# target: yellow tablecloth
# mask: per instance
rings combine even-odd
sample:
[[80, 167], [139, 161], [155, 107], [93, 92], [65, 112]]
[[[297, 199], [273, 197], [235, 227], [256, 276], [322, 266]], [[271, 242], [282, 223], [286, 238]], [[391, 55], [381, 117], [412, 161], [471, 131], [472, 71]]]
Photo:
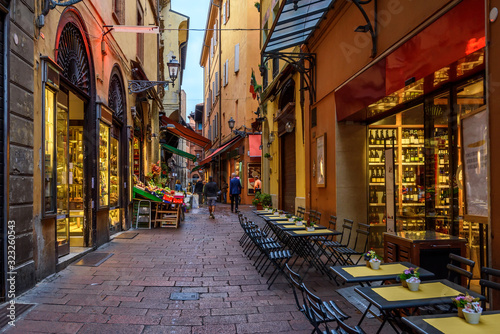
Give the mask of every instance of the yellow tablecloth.
[[346, 268], [342, 268], [353, 277], [376, 276], [393, 275], [395, 276], [399, 274], [403, 273], [404, 270], [408, 269], [408, 267], [398, 263], [396, 264], [381, 264], [380, 269], [376, 270], [370, 268], [365, 265], [361, 266]]
[[257, 210], [256, 212], [260, 214], [264, 214], [268, 213], [272, 214], [272, 211], [266, 210]]
[[457, 316], [441, 318], [429, 319], [424, 319], [424, 321], [440, 331], [446, 334], [455, 334], [459, 333], [476, 334], [496, 333], [500, 333], [500, 314], [490, 314], [488, 315], [481, 315], [479, 323], [474, 325], [468, 323], [463, 319]]
[[316, 230], [312, 232], [308, 232], [308, 231], [304, 230], [292, 231], [296, 234], [307, 235], [322, 234], [333, 233], [332, 231], [325, 229], [319, 229], [321, 230]]
[[[298, 226], [294, 224], [289, 224], [291, 225], [284, 225], [284, 228], [301, 228], [305, 229], [305, 225], [299, 226]], [[319, 226], [315, 225], [314, 225], [315, 228]]]
[[375, 292], [388, 301], [397, 301], [408, 300], [423, 299], [434, 298], [449, 297], [451, 298], [459, 295], [460, 292], [445, 285], [445, 284], [438, 282], [432, 282], [430, 283], [421, 283], [420, 286], [419, 291], [411, 291], [407, 288], [401, 286], [379, 287], [373, 288], [374, 293]]

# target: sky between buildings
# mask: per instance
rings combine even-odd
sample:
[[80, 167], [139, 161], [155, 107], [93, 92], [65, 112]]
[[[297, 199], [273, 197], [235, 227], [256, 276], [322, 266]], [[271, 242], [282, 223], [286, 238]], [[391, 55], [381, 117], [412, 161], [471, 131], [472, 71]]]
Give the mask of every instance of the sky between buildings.
[[[183, 78], [183, 83], [182, 88], [186, 91], [187, 105], [186, 117], [195, 110], [195, 105], [203, 102], [203, 71], [200, 65], [201, 47], [203, 43], [204, 31], [189, 31], [188, 47], [187, 54], [187, 60]], [[189, 18], [190, 29], [204, 29], [206, 24], [207, 12], [210, 0], [172, 0], [172, 10], [188, 16]]]

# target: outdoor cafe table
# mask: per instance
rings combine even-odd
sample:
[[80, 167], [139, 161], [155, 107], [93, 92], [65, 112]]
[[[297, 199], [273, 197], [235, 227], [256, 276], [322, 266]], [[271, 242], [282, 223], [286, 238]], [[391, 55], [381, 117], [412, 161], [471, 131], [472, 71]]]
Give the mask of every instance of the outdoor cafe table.
[[452, 305], [452, 298], [462, 294], [468, 294], [475, 298], [485, 299], [485, 297], [461, 286], [445, 279], [435, 280], [422, 282], [418, 291], [413, 292], [399, 284], [395, 285], [356, 287], [355, 291], [371, 303], [370, 304], [361, 318], [358, 324], [359, 326], [373, 304], [382, 312], [382, 323], [377, 333], [379, 333], [387, 321], [392, 327], [397, 331], [395, 325], [400, 320], [397, 315], [390, 311], [398, 310], [411, 309], [426, 306], [444, 304]]
[[[418, 267], [408, 262], [399, 262], [397, 263], [394, 262], [390, 263], [382, 263], [379, 270], [375, 270], [365, 265], [331, 266], [330, 269], [345, 283], [359, 283], [362, 287], [364, 282], [370, 285], [370, 282], [392, 280], [394, 279], [405, 270], [409, 268], [416, 268]], [[420, 267], [418, 271], [422, 280], [434, 278], [434, 274]]]
[[404, 323], [418, 333], [427, 334], [456, 334], [460, 333], [475, 334], [496, 333], [500, 332], [499, 323], [500, 325], [500, 311], [488, 311], [482, 313], [479, 324], [469, 324], [462, 318], [455, 314], [445, 314], [433, 315], [417, 316], [403, 317], [403, 323]]
[[[313, 266], [331, 278], [333, 278], [327, 267], [325, 262], [322, 261], [321, 256], [322, 253], [320, 249], [321, 245], [316, 244], [316, 237], [331, 237], [342, 234], [341, 232], [330, 230], [322, 226], [311, 232], [305, 230], [305, 228], [300, 230], [293, 229], [291, 228], [284, 231], [288, 237], [290, 247], [307, 261]], [[318, 249], [313, 248], [317, 245]]]

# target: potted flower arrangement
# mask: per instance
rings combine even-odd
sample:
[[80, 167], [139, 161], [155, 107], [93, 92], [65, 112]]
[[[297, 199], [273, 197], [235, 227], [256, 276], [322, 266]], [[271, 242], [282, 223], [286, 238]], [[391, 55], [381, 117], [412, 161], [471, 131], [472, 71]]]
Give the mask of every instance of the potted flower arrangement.
[[459, 317], [464, 318], [463, 310], [468, 303], [478, 302], [480, 298], [475, 298], [467, 294], [465, 295], [461, 294], [456, 297], [452, 298], [453, 304], [457, 307], [458, 311], [458, 315]]
[[314, 226], [314, 222], [310, 220], [307, 220], [305, 226], [306, 224], [306, 230], [309, 232], [313, 232], [315, 230]]
[[482, 313], [482, 308], [479, 303], [480, 302], [477, 301], [473, 302], [468, 302], [465, 306], [463, 310], [463, 313], [466, 321], [470, 324], [478, 324]]
[[257, 193], [252, 201], [252, 204], [257, 207], [255, 208], [258, 210], [262, 210], [263, 207], [262, 204], [261, 194], [259, 193]]
[[406, 280], [407, 286], [408, 284], [408, 289], [411, 291], [417, 291], [419, 290], [419, 286], [421, 282], [421, 281], [418, 276], [413, 276]]
[[286, 218], [287, 218], [289, 222], [293, 222], [294, 221], [292, 217], [294, 217], [290, 214], [286, 214]]
[[[371, 266], [373, 269], [379, 269], [379, 268], [382, 258], [376, 254], [376, 252], [371, 249], [371, 250], [364, 254], [364, 259], [366, 262], [366, 266], [369, 267]], [[374, 263], [375, 268], [372, 265], [372, 263]], [[373, 262], [371, 260], [375, 260]]]
[[285, 216], [285, 212], [282, 210], [280, 210], [279, 213], [280, 213], [280, 217], [284, 218]]
[[297, 226], [302, 226], [303, 224], [303, 218], [299, 217], [295, 217], [297, 218], [294, 218], [295, 224]]
[[418, 268], [415, 268], [411, 267], [407, 269], [402, 272], [404, 273], [398, 275], [396, 278], [396, 280], [401, 282], [404, 288], [405, 287], [409, 287], [407, 286], [407, 282], [406, 280], [412, 278], [410, 277], [415, 277], [419, 278]]

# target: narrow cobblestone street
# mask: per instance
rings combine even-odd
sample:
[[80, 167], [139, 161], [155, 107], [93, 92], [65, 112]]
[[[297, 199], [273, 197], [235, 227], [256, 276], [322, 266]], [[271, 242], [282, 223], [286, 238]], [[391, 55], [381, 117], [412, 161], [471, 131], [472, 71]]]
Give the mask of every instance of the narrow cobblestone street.
[[[269, 291], [265, 282], [267, 277], [261, 278], [250, 261], [243, 253], [238, 241], [243, 233], [235, 215], [231, 213], [227, 205], [219, 205], [216, 211], [216, 221], [209, 219], [206, 207], [187, 214], [186, 219], [179, 229], [157, 229], [133, 231], [140, 233], [133, 239], [115, 239], [102, 247], [97, 252], [113, 252], [113, 256], [97, 267], [71, 266], [38, 284], [34, 289], [19, 298], [18, 303], [33, 303], [37, 305], [18, 319], [15, 327], [8, 329], [7, 333], [215, 333], [259, 333], [270, 332], [311, 333], [312, 327], [297, 309], [290, 287], [281, 276]], [[354, 317], [348, 322], [354, 324], [361, 314], [335, 292], [336, 285], [327, 279], [312, 272], [306, 277], [306, 282], [318, 295], [335, 300], [344, 311]], [[171, 292], [200, 292], [200, 299], [195, 301], [173, 301], [169, 299]], [[362, 327], [369, 332], [374, 332], [380, 322], [367, 318]], [[251, 213], [251, 207], [246, 207], [243, 212], [260, 224], [259, 218]]]

